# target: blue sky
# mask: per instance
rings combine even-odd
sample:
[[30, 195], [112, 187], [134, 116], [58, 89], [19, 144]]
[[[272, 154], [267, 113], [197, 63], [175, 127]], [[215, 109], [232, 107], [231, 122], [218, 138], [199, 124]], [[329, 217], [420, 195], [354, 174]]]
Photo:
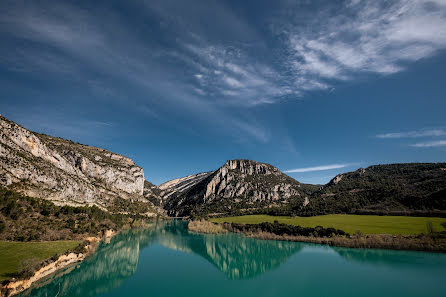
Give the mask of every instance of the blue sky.
[[0, 18], [0, 113], [30, 129], [109, 149], [133, 158], [144, 170], [147, 179], [157, 184], [181, 176], [216, 169], [228, 159], [245, 158], [270, 163], [303, 183], [325, 183], [336, 174], [375, 164], [406, 162], [438, 162], [446, 160], [446, 1], [284, 1], [170, 1], [4, 1], [0, 2], [2, 14]]

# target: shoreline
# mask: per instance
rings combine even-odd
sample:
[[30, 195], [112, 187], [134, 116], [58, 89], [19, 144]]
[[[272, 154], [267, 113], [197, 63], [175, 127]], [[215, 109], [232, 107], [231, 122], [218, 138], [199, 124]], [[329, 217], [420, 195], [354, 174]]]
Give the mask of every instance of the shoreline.
[[358, 237], [343, 237], [339, 236], [331, 237], [313, 237], [301, 236], [279, 235], [273, 233], [263, 232], [257, 232], [253, 233], [247, 232], [233, 232], [242, 234], [248, 237], [263, 240], [290, 241], [326, 245], [340, 247], [360, 249], [380, 249], [406, 251], [413, 251], [439, 253], [446, 253], [446, 241], [437, 242], [433, 239], [428, 237], [423, 238], [419, 238], [381, 234], [379, 235], [365, 235]]
[[0, 290], [0, 297], [7, 297], [16, 295], [30, 288], [35, 283], [42, 279], [66, 268], [73, 264], [81, 262], [95, 252], [100, 242], [103, 241], [107, 242], [115, 235], [119, 234], [119, 231], [110, 230], [106, 230], [103, 235], [95, 237], [93, 236], [84, 238], [84, 241], [78, 247], [88, 242], [83, 248], [83, 252], [69, 251], [61, 255], [55, 260], [51, 262], [51, 258], [41, 261], [42, 266], [29, 277], [21, 279], [12, 279], [3, 281]]
[[[379, 234], [357, 234], [351, 235], [339, 230], [331, 228], [302, 228], [298, 226], [288, 226], [287, 232], [282, 229], [288, 225], [283, 224], [258, 224], [212, 223], [208, 221], [190, 221], [187, 229], [192, 232], [206, 234], [220, 234], [222, 229], [230, 232], [242, 234], [247, 237], [263, 240], [289, 241], [311, 243], [350, 248], [371, 249], [381, 249], [446, 253], [446, 236], [441, 234], [423, 235], [401, 235]], [[214, 228], [209, 227], [210, 224], [214, 224]], [[294, 227], [294, 235], [290, 235], [293, 231]]]

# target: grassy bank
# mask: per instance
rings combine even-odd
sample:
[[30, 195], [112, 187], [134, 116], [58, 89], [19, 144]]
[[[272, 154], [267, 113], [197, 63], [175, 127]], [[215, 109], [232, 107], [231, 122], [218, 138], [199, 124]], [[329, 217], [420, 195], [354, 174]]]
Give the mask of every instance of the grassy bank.
[[331, 228], [315, 227], [303, 227], [284, 224], [275, 222], [277, 223], [244, 224], [232, 223], [224, 223], [223, 227], [229, 231], [243, 234], [246, 236], [266, 240], [275, 240], [305, 242], [353, 248], [373, 248], [403, 250], [411, 250], [437, 252], [446, 252], [446, 232], [438, 233], [433, 233], [429, 235], [403, 235], [375, 234], [365, 235], [358, 233], [353, 235], [347, 234], [344, 231]]
[[430, 230], [427, 230], [428, 222], [432, 223], [433, 232], [440, 232], [446, 230], [441, 224], [446, 223], [446, 218], [418, 217], [396, 216], [353, 215], [339, 215], [325, 215], [310, 217], [292, 217], [280, 216], [258, 215], [250, 215], [234, 217], [215, 218], [210, 220], [213, 222], [222, 223], [258, 224], [264, 222], [272, 222], [277, 221], [284, 224], [306, 227], [312, 227], [321, 226], [327, 228], [333, 228], [340, 229], [348, 233], [353, 234], [359, 231], [365, 234], [375, 234], [414, 235], [423, 233], [427, 234]]
[[229, 232], [227, 230], [223, 228], [221, 224], [215, 224], [211, 222], [202, 220], [203, 221], [190, 221], [188, 225], [188, 230], [193, 232], [211, 234], [217, 234]]
[[0, 241], [0, 281], [13, 277], [28, 266], [38, 264], [39, 262], [58, 254], [64, 253], [77, 247], [81, 241], [75, 241], [70, 240], [66, 241], [36, 242], [14, 242]]

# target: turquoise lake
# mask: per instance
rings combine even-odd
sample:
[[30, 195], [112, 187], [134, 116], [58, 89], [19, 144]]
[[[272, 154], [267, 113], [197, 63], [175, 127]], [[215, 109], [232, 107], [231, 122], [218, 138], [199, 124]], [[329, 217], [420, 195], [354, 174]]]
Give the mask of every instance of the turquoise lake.
[[227, 297], [248, 296], [398, 296], [446, 296], [446, 254], [382, 250], [372, 250], [339, 248], [312, 244], [276, 241], [267, 241], [248, 238], [235, 234], [207, 235], [188, 233], [186, 222], [175, 221], [166, 223], [158, 223], [146, 230], [132, 230], [124, 232], [101, 244], [96, 253], [82, 262], [38, 283], [31, 289], [24, 292], [19, 296], [158, 296], [162, 297], [177, 296], [205, 297], [214, 296], [223, 296]]

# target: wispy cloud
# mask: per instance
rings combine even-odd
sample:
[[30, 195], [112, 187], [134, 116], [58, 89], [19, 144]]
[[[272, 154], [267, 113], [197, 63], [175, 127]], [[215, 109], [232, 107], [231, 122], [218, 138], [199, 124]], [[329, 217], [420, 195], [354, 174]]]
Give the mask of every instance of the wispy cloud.
[[398, 138], [413, 138], [430, 137], [434, 137], [445, 136], [446, 134], [446, 130], [440, 129], [431, 129], [427, 130], [421, 130], [402, 132], [397, 132], [381, 134], [376, 135], [377, 138], [389, 139]]
[[[199, 114], [202, 121], [208, 121], [221, 132], [233, 135], [236, 130], [242, 136], [264, 143], [268, 139], [263, 128], [242, 117], [233, 118], [231, 114], [218, 109], [226, 100], [214, 100], [223, 96], [234, 98], [233, 104], [247, 104], [239, 97], [243, 92], [247, 101], [255, 99], [257, 93], [275, 88], [254, 71], [249, 62], [242, 57], [238, 62], [239, 51], [228, 46], [213, 47], [198, 37], [190, 39], [195, 42], [196, 48], [185, 49], [175, 35], [165, 34], [169, 45], [161, 44], [157, 37], [143, 36], [141, 31], [130, 24], [116, 11], [107, 6], [99, 6], [89, 11], [67, 3], [58, 2], [42, 7], [34, 3], [25, 6], [19, 3], [9, 2], [0, 25], [0, 36], [27, 41], [10, 50], [0, 50], [0, 66], [10, 70], [36, 76], [69, 80], [84, 85], [86, 91], [108, 100], [124, 101], [127, 108], [133, 107], [138, 112], [163, 120], [168, 117], [158, 117], [159, 111], [186, 114]], [[209, 85], [211, 69], [217, 83]], [[190, 75], [183, 70], [184, 64], [195, 72]], [[145, 94], [136, 98], [130, 98], [129, 93]], [[181, 36], [182, 29], [174, 28], [173, 32]], [[128, 5], [140, 5], [136, 0]], [[265, 92], [266, 96], [271, 96], [272, 92]], [[260, 91], [254, 90], [256, 83]], [[160, 19], [167, 15], [158, 15]], [[267, 87], [261, 88], [262, 82]]]
[[199, 72], [195, 77], [199, 76], [198, 87], [203, 90], [202, 96], [208, 100], [212, 100], [220, 105], [238, 105], [251, 106], [260, 104], [273, 103], [288, 95], [297, 93], [288, 87], [282, 75], [267, 64], [262, 63], [250, 57], [243, 48], [242, 46], [231, 46], [219, 44], [211, 44], [194, 35], [195, 37], [180, 43], [184, 50], [181, 54], [175, 53], [173, 54], [184, 62], [189, 66]]
[[[81, 4], [56, 1], [38, 2], [3, 1], [0, 6], [4, 12], [0, 25], [0, 37], [7, 42], [0, 49], [0, 66], [8, 70], [51, 79], [57, 84], [58, 80], [71, 80], [95, 96], [118, 101], [152, 117], [169, 112], [190, 116], [199, 115], [200, 120], [206, 121], [231, 134], [235, 130], [260, 142], [267, 142], [271, 137], [267, 129], [258, 124], [259, 120], [235, 116], [232, 107], [245, 108], [240, 114], [249, 114], [248, 109], [255, 106], [277, 103], [290, 98], [299, 98], [312, 91], [331, 90], [334, 81], [355, 79], [357, 73], [373, 73], [388, 74], [403, 70], [408, 63], [431, 55], [446, 46], [446, 5], [443, 1], [405, 0], [388, 2], [368, 0], [330, 3], [302, 12], [298, 7], [289, 7], [293, 1], [277, 2], [277, 9], [266, 12], [261, 24], [220, 1], [198, 1], [191, 5], [182, 1], [127, 1], [128, 8], [138, 12], [131, 20], [111, 5], [98, 5], [87, 9]], [[278, 12], [282, 5], [287, 14], [284, 18]], [[282, 30], [269, 30], [279, 26]]]
[[352, 165], [354, 165], [350, 163], [345, 163], [347, 164], [336, 164], [326, 165], [311, 167], [299, 168], [287, 170], [284, 172], [289, 173], [302, 173], [307, 172], [322, 171], [336, 169], [344, 168]]
[[413, 144], [410, 146], [414, 147], [423, 148], [440, 147], [446, 146], [446, 140], [440, 140], [438, 141], [422, 142]]
[[335, 80], [353, 80], [358, 74], [365, 73], [389, 74], [399, 72], [406, 68], [408, 62], [416, 61], [433, 54], [438, 50], [446, 47], [446, 3], [442, 1], [408, 0], [392, 1], [366, 0], [345, 1], [341, 6], [334, 6], [323, 9], [316, 15], [312, 17], [312, 21], [303, 24], [300, 17], [297, 24], [284, 26], [281, 34], [288, 38], [288, 67], [296, 77], [296, 89], [325, 89]]

